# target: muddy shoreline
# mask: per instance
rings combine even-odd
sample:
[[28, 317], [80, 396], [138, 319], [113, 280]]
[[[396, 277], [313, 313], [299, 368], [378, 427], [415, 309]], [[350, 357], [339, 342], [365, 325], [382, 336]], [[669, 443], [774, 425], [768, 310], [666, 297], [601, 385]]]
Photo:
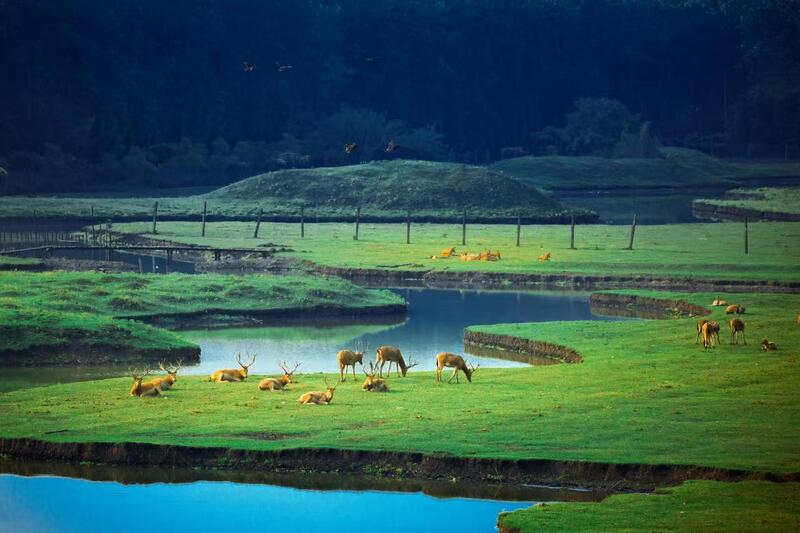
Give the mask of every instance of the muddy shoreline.
[[705, 202], [696, 199], [692, 204], [692, 214], [696, 217], [710, 220], [721, 221], [742, 221], [746, 218], [750, 221], [800, 221], [800, 214], [772, 211], [763, 211], [749, 208], [732, 206], [723, 206]]
[[685, 318], [708, 315], [712, 312], [703, 306], [692, 304], [684, 300], [676, 299], [657, 298], [637, 295], [606, 293], [592, 293], [589, 298], [589, 307], [593, 314], [609, 316], [618, 316], [653, 319], [663, 319], [680, 317]]
[[[473, 348], [494, 350], [498, 352], [498, 356], [502, 356], [503, 352], [509, 352], [522, 358], [512, 357], [512, 359], [537, 365], [536, 359], [544, 357], [567, 363], [583, 363], [583, 357], [578, 352], [571, 348], [557, 344], [511, 336], [486, 333], [465, 329], [463, 339], [465, 349]], [[533, 361], [527, 361], [528, 356]]]

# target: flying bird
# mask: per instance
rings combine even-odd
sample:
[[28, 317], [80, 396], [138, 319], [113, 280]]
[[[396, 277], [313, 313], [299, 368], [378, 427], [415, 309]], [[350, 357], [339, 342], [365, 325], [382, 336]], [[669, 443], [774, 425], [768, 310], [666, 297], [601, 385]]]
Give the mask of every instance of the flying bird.
[[386, 153], [392, 153], [399, 148], [401, 147], [394, 142], [393, 138], [392, 140], [390, 140], [385, 150]]
[[245, 61], [243, 63], [243, 67], [245, 72], [250, 72], [254, 70], [255, 68], [255, 64]]
[[358, 144], [354, 142], [350, 142], [352, 143], [346, 143], [344, 146], [345, 153], [350, 154], [351, 154], [357, 150], [358, 146]]
[[279, 72], [284, 72], [293, 68], [293, 66], [288, 64], [282, 64], [276, 60], [275, 64], [278, 71]]

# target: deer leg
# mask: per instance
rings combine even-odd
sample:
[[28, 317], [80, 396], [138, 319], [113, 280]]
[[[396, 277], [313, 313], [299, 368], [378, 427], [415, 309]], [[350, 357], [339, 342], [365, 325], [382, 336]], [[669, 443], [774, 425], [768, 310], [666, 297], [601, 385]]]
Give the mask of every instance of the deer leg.
[[745, 334], [744, 330], [742, 330], [742, 337], [744, 345], [747, 345]]
[[458, 369], [456, 368], [455, 367], [453, 373], [448, 381], [448, 383], [451, 383], [453, 378], [456, 378], [457, 380], [457, 375]]
[[379, 377], [382, 377], [382, 371], [384, 363], [384, 361], [381, 361], [379, 367]]
[[[355, 362], [352, 367], [353, 376], [353, 380], [356, 381], [356, 375], [355, 366]], [[363, 368], [363, 363], [362, 366]]]
[[344, 382], [346, 379], [344, 376], [344, 372], [346, 368], [345, 366], [340, 366], [340, 382]]

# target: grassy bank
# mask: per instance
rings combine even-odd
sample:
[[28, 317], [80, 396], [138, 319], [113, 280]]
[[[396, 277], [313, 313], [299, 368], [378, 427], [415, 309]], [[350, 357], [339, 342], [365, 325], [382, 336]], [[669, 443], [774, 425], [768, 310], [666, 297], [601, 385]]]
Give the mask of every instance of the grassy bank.
[[42, 263], [41, 259], [9, 256], [0, 255], [0, 270], [25, 270], [39, 267]]
[[788, 177], [800, 177], [800, 162], [759, 162], [719, 159], [694, 150], [666, 147], [660, 149], [662, 157], [645, 159], [630, 158], [616, 159], [587, 156], [583, 157], [553, 156], [538, 157], [528, 156], [503, 160], [493, 164], [490, 168], [504, 173], [532, 186], [552, 190], [603, 189], [629, 188], [636, 189], [653, 189], [693, 187], [734, 187], [752, 180]]
[[[800, 471], [796, 443], [800, 435], [800, 402], [794, 392], [799, 378], [800, 329], [793, 324], [800, 296], [742, 295], [713, 295], [746, 304], [749, 346], [723, 346], [706, 353], [694, 343], [694, 320], [686, 319], [651, 321], [548, 323], [478, 327], [482, 330], [528, 336], [573, 347], [585, 357], [584, 363], [515, 369], [479, 369], [472, 384], [450, 385], [435, 382], [431, 371], [412, 372], [407, 379], [390, 379], [391, 394], [365, 394], [357, 383], [340, 384], [332, 406], [312, 407], [296, 404], [299, 393], [324, 386], [321, 375], [303, 375], [290, 392], [269, 394], [257, 391], [257, 375], [241, 384], [212, 384], [198, 377], [185, 377], [167, 399], [143, 400], [127, 397], [129, 377], [16, 391], [0, 396], [0, 409], [18, 415], [0, 420], [0, 436], [63, 441], [131, 442], [269, 450], [302, 447], [408, 451], [488, 458], [574, 460], [617, 463], [696, 465], [783, 473]], [[757, 341], [762, 335], [778, 341], [781, 350], [761, 353]], [[692, 295], [690, 299], [710, 302], [711, 295]]]
[[678, 487], [661, 489], [653, 495], [634, 494], [616, 495], [598, 503], [564, 503], [544, 504], [528, 509], [501, 515], [499, 522], [501, 531], [664, 531], [671, 530], [694, 531], [796, 531], [800, 523], [800, 483], [743, 482], [734, 484], [709, 481], [690, 481]]
[[738, 219], [749, 212], [752, 219], [787, 214], [800, 216], [800, 187], [763, 187], [759, 188], [740, 188], [729, 191], [724, 199], [701, 199], [695, 200], [695, 204], [718, 211], [720, 219], [733, 218], [730, 216], [725, 217], [726, 211], [734, 210], [740, 212]]
[[[638, 226], [634, 251], [622, 250], [628, 245], [630, 228], [624, 226], [580, 225], [576, 227], [575, 250], [569, 249], [569, 227], [548, 225], [523, 226], [521, 247], [515, 247], [516, 227], [512, 225], [469, 225], [467, 229], [467, 246], [461, 247], [461, 226], [457, 224], [413, 224], [411, 231], [411, 245], [405, 244], [405, 224], [361, 224], [359, 241], [353, 240], [354, 226], [350, 224], [306, 224], [304, 239], [300, 239], [299, 224], [262, 223], [259, 239], [252, 239], [254, 223], [224, 222], [209, 224], [205, 238], [200, 237], [198, 224], [174, 222], [159, 224], [159, 238], [182, 243], [215, 246], [254, 246], [262, 242], [272, 242], [292, 247], [290, 255], [322, 265], [355, 268], [526, 273], [575, 274], [592, 276], [641, 274], [674, 277], [738, 280], [800, 281], [800, 223], [755, 223], [750, 225], [750, 254], [743, 253], [743, 226], [737, 223]], [[501, 251], [502, 260], [494, 262], [462, 261], [458, 259], [430, 259], [449, 246], [476, 252], [488, 249]], [[145, 234], [152, 229], [146, 222], [116, 225], [118, 231]], [[551, 261], [540, 263], [536, 258], [546, 250], [552, 253]]]

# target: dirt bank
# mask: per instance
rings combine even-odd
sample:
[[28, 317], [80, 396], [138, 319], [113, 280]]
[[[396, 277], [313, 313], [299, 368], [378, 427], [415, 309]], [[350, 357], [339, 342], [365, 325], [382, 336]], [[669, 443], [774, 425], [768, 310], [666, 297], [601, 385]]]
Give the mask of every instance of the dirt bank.
[[200, 348], [195, 346], [187, 346], [179, 348], [142, 349], [129, 345], [103, 345], [89, 344], [75, 340], [63, 345], [52, 345], [36, 346], [22, 350], [0, 350], [0, 361], [2, 365], [25, 366], [66, 365], [76, 364], [81, 365], [99, 365], [113, 363], [138, 363], [147, 362], [155, 364], [160, 361], [182, 359], [186, 364], [199, 363], [200, 359]]
[[[583, 357], [576, 351], [571, 348], [555, 344], [529, 339], [525, 339], [513, 336], [492, 334], [465, 329], [463, 339], [466, 350], [475, 347], [496, 350], [500, 352], [509, 352], [521, 357], [512, 357], [512, 359], [533, 364], [541, 364], [536, 360], [542, 357], [546, 357], [567, 363], [579, 363], [583, 361]], [[528, 362], [526, 356], [530, 356], [532, 360]]]
[[612, 316], [621, 316], [654, 319], [661, 319], [679, 317], [683, 318], [709, 315], [710, 311], [705, 307], [689, 303], [684, 300], [657, 298], [635, 295], [607, 293], [592, 293], [589, 298], [589, 306], [593, 314]]
[[764, 221], [800, 221], [800, 214], [792, 213], [769, 211], [764, 211], [742, 207], [717, 205], [718, 204], [708, 203], [701, 200], [695, 200], [692, 204], [692, 213], [695, 217], [709, 220], [728, 221], [742, 221], [746, 218], [751, 221], [763, 220]]
[[369, 474], [387, 477], [427, 479], [447, 479], [592, 487], [619, 490], [651, 490], [658, 486], [674, 485], [688, 479], [709, 479], [723, 481], [737, 481], [755, 479], [777, 481], [800, 481], [800, 472], [785, 474], [725, 469], [688, 465], [660, 465], [612, 464], [572, 461], [480, 459], [401, 452], [299, 448], [275, 451], [266, 451], [145, 444], [141, 443], [87, 443], [49, 442], [26, 438], [0, 438], [0, 453], [17, 459], [72, 463], [85, 462], [118, 465], [144, 465], [166, 467], [220, 468], [228, 470], [251, 470], [275, 472], [300, 472]]

